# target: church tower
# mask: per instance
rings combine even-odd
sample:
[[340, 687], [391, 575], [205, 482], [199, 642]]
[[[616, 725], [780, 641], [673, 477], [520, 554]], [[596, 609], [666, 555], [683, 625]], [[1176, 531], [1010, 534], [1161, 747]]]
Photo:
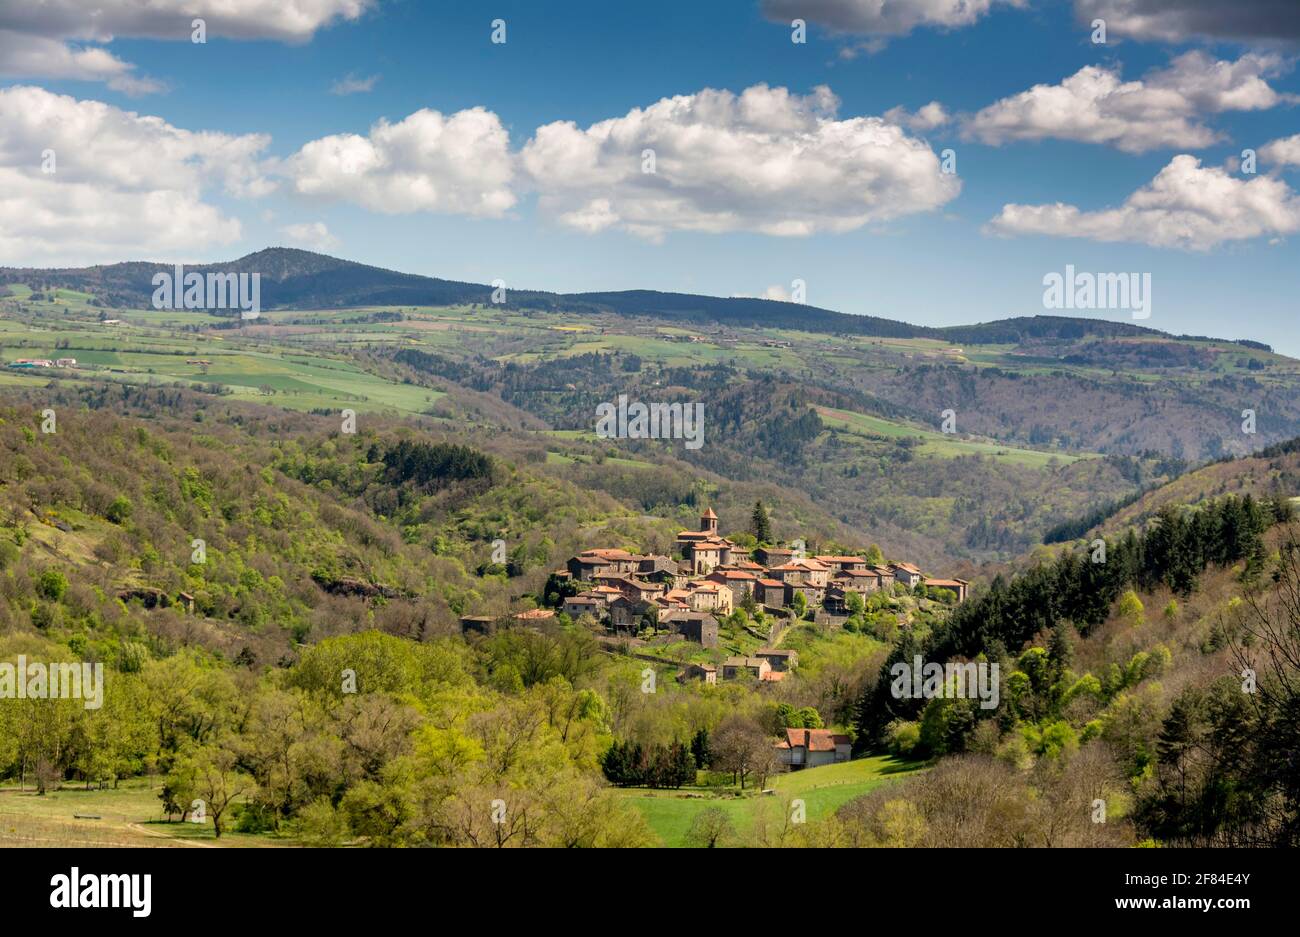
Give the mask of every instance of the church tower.
[[700, 531], [711, 536], [716, 536], [718, 532], [718, 517], [710, 507], [700, 517]]

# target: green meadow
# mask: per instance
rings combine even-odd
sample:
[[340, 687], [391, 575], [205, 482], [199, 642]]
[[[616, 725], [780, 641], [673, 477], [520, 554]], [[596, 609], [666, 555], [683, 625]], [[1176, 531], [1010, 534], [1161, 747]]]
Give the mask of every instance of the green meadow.
[[623, 789], [621, 793], [639, 810], [665, 847], [689, 846], [688, 834], [696, 817], [706, 809], [716, 807], [726, 812], [735, 830], [742, 837], [752, 829], [761, 811], [770, 814], [769, 821], [780, 827], [792, 799], [804, 800], [806, 818], [809, 822], [824, 819], [844, 804], [898, 778], [905, 777], [923, 769], [922, 763], [903, 761], [892, 756], [875, 756], [842, 763], [781, 774], [768, 782], [775, 793], [729, 796], [710, 788], [684, 788], [678, 791], [668, 790]]
[[838, 409], [818, 407], [818, 411], [826, 425], [855, 435], [890, 439], [913, 438], [921, 440], [918, 451], [921, 455], [942, 458], [979, 454], [1003, 461], [1035, 468], [1045, 468], [1054, 460], [1063, 466], [1092, 456], [1024, 449], [916, 428], [876, 417]]
[[[108, 325], [97, 320], [64, 318], [60, 302], [33, 303], [37, 313], [34, 322], [0, 318], [0, 362], [25, 357], [76, 357], [78, 369], [42, 370], [29, 374], [7, 369], [0, 371], [0, 384], [8, 386], [40, 386], [50, 380], [107, 380], [137, 383], [198, 383], [227, 387], [234, 398], [269, 402], [293, 410], [353, 408], [359, 411], [392, 411], [415, 414], [427, 412], [443, 392], [396, 382], [370, 373], [346, 357], [282, 344], [261, 332], [242, 336], [238, 330], [180, 331], [179, 326], [201, 329], [224, 320], [207, 314], [184, 311], [125, 310], [111, 314], [122, 322]], [[391, 341], [393, 337], [361, 333], [359, 337]]]
[[0, 788], [0, 848], [76, 847], [81, 848], [117, 847], [248, 847], [297, 844], [292, 838], [270, 834], [249, 834], [223, 828], [223, 835], [217, 841], [210, 819], [202, 823], [167, 819], [162, 815], [158, 781], [140, 778], [121, 781], [117, 787], [103, 790], [70, 784], [38, 796], [30, 782], [24, 790], [14, 786]]

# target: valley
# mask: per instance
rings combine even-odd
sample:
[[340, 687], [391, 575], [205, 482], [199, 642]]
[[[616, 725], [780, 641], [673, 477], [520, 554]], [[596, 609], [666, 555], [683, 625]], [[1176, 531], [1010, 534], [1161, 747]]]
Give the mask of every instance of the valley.
[[[1173, 776], [1191, 771], [1205, 799], [1227, 778], [1267, 801], [1283, 782], [1254, 770], [1268, 751], [1251, 747], [1239, 766], [1183, 762], [1165, 746], [1186, 710], [1201, 738], [1235, 719], [1272, 739], [1271, 710], [1245, 712], [1224, 690], [1260, 609], [1280, 607], [1293, 558], [1291, 506], [1300, 495], [1300, 363], [1254, 344], [1174, 336], [1126, 325], [1042, 316], [937, 331], [866, 317], [849, 327], [832, 312], [661, 294], [528, 295], [497, 306], [465, 284], [446, 285], [295, 251], [269, 251], [231, 264], [270, 271], [259, 318], [135, 305], [135, 271], [0, 272], [0, 661], [74, 654], [106, 664], [110, 690], [99, 712], [70, 703], [0, 707], [0, 841], [8, 845], [508, 845], [671, 846], [950, 845], [954, 811], [980, 812], [988, 845], [1222, 843], [1276, 835], [1268, 818], [1242, 810], [1208, 833], [1194, 828]], [[998, 663], [1005, 678], [996, 719], [958, 699], [889, 699], [887, 667], [919, 656]], [[704, 405], [702, 443], [598, 433], [600, 406], [619, 399]], [[398, 287], [416, 297], [437, 286], [446, 303], [366, 302]], [[1101, 796], [1112, 820], [1100, 829], [1074, 807]], [[1241, 432], [1243, 409], [1255, 410], [1257, 432]], [[789, 772], [790, 758], [835, 758]]]

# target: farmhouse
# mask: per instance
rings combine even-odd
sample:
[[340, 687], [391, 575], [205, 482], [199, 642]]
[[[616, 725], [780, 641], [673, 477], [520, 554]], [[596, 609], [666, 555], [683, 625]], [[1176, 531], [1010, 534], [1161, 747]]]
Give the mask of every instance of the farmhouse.
[[733, 605], [739, 604], [748, 595], [752, 594], [754, 585], [757, 580], [753, 573], [735, 569], [728, 569], [724, 570], [716, 570], [706, 578], [711, 581], [728, 588], [732, 592]]
[[732, 593], [730, 589], [715, 582], [705, 581], [698, 581], [687, 584], [687, 603], [692, 608], [698, 611], [714, 611], [729, 615], [733, 609], [733, 602]]
[[905, 563], [891, 563], [889, 568], [892, 572], [895, 581], [905, 585], [909, 588], [914, 588], [923, 578], [921, 571], [914, 564]]
[[695, 642], [707, 649], [716, 648], [718, 643], [718, 621], [713, 615], [695, 611], [683, 610], [681, 611], [670, 611], [661, 615], [660, 626], [666, 626], [687, 640]]
[[486, 635], [491, 633], [494, 629], [495, 619], [490, 616], [461, 616], [460, 623], [462, 634], [476, 633]]
[[537, 608], [514, 614], [511, 619], [516, 623], [529, 624], [535, 624], [538, 622], [554, 618], [555, 614], [554, 610]]
[[866, 593], [874, 592], [884, 587], [886, 577], [876, 570], [864, 569], [860, 570], [844, 571], [835, 575], [830, 584], [837, 586], [847, 591]]
[[788, 581], [783, 584], [785, 588], [784, 599], [784, 605], [793, 605], [796, 594], [802, 595], [806, 606], [811, 608], [821, 604], [824, 600], [824, 588], [810, 582], [794, 581]]
[[724, 660], [722, 668], [722, 676], [724, 680], [734, 679], [747, 672], [760, 681], [770, 680], [771, 667], [767, 660], [759, 657], [745, 657], [733, 656]]
[[794, 559], [786, 563], [770, 569], [771, 576], [787, 584], [804, 583], [821, 588], [826, 587], [830, 568], [816, 560], [802, 559]]
[[650, 582], [662, 583], [668, 588], [675, 588], [684, 584], [687, 577], [683, 573], [678, 562], [667, 556], [650, 554], [638, 557], [637, 576]]
[[851, 758], [851, 745], [849, 736], [822, 729], [788, 728], [784, 739], [775, 743], [781, 762], [793, 770], [847, 761]]
[[754, 552], [754, 559], [765, 568], [772, 568], [788, 562], [793, 559], [794, 551], [789, 549], [769, 547], [759, 547]]
[[607, 609], [611, 624], [615, 631], [621, 630], [638, 631], [643, 617], [650, 607], [649, 603], [633, 599], [621, 595], [610, 602]]
[[567, 570], [574, 579], [585, 581], [592, 581], [597, 574], [610, 574], [621, 575], [635, 571], [639, 562], [637, 557], [623, 549], [596, 549], [585, 551], [567, 562]]
[[922, 583], [929, 589], [940, 589], [952, 592], [955, 596], [958, 602], [965, 601], [969, 584], [967, 580], [955, 579], [941, 579], [925, 578]]
[[588, 614], [598, 617], [605, 607], [606, 603], [601, 599], [591, 595], [582, 594], [566, 598], [561, 608], [561, 612], [576, 620], [583, 614]]
[[795, 669], [798, 663], [798, 656], [797, 651], [788, 649], [766, 648], [761, 648], [756, 651], [754, 656], [766, 660], [773, 671], [784, 672]]
[[826, 610], [836, 615], [849, 615], [848, 596], [854, 592], [837, 582], [828, 587], [823, 598], [823, 605]]
[[594, 579], [600, 584], [614, 589], [627, 598], [640, 602], [648, 602], [665, 592], [664, 584], [648, 582], [630, 575], [618, 574], [599, 574]]
[[709, 664], [700, 665], [690, 664], [678, 674], [678, 681], [683, 683], [691, 679], [698, 679], [709, 685], [717, 685], [717, 670], [716, 666]]
[[864, 558], [853, 556], [817, 555], [813, 559], [838, 573], [839, 572], [867, 571], [867, 564]]
[[759, 578], [754, 585], [754, 594], [755, 600], [764, 605], [782, 607], [785, 603], [785, 584], [778, 579], [768, 578]]

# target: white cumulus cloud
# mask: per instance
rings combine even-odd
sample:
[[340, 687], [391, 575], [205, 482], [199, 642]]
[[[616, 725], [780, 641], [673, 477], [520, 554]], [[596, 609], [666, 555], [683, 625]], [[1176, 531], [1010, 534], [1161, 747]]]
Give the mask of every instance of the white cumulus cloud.
[[985, 107], [964, 122], [964, 136], [991, 145], [1052, 138], [1109, 145], [1126, 152], [1139, 153], [1163, 147], [1200, 148], [1220, 140], [1220, 135], [1200, 121], [1201, 115], [1232, 110], [1243, 111], [1267, 109], [1292, 100], [1290, 96], [1277, 93], [1265, 79], [1284, 68], [1278, 56], [1249, 53], [1234, 62], [1216, 60], [1195, 50], [1177, 57], [1167, 69], [1152, 71], [1141, 80], [1123, 81], [1118, 70], [1099, 66], [1086, 66], [1057, 85], [1041, 84]]
[[1272, 141], [1260, 148], [1259, 155], [1265, 163], [1281, 166], [1300, 166], [1300, 133], [1291, 136]]
[[310, 40], [316, 31], [337, 21], [358, 19], [371, 5], [372, 0], [97, 0], [93, 5], [80, 0], [16, 0], [0, 4], [0, 75], [17, 78], [45, 78], [104, 81], [112, 88], [133, 95], [161, 90], [160, 82], [133, 74], [134, 66], [114, 56], [101, 46], [117, 38], [143, 38], [190, 41], [195, 18], [203, 19], [208, 38], [269, 39], [295, 43]]
[[892, 123], [898, 124], [916, 132], [924, 132], [948, 124], [952, 117], [938, 101], [932, 101], [914, 112], [910, 112], [900, 106], [892, 108], [883, 114], [884, 119]]
[[1042, 235], [1081, 238], [1105, 242], [1135, 242], [1153, 246], [1205, 251], [1225, 242], [1286, 235], [1300, 230], [1300, 198], [1283, 180], [1269, 176], [1237, 177], [1218, 167], [1203, 167], [1195, 156], [1183, 154], [1174, 157], [1150, 183], [1133, 193], [1120, 207], [1088, 212], [1069, 204], [1026, 205], [1008, 204], [986, 226], [986, 232], [1001, 235]]
[[137, 76], [133, 66], [100, 47], [82, 48], [56, 40], [0, 29], [0, 76], [15, 78], [69, 79], [106, 82], [110, 88], [132, 95], [156, 92], [162, 87], [157, 81]]
[[230, 244], [241, 236], [240, 223], [205, 198], [218, 191], [234, 197], [259, 196], [273, 190], [261, 155], [270, 140], [267, 136], [184, 130], [155, 117], [26, 86], [0, 89], [0, 254], [10, 263], [81, 263], [122, 260], [125, 254], [145, 259], [172, 259], [213, 245]]
[[395, 124], [380, 119], [366, 135], [338, 134], [311, 141], [285, 161], [283, 169], [298, 194], [351, 202], [374, 211], [391, 214], [429, 212], [500, 218], [516, 204], [517, 198], [511, 186], [515, 170], [507, 132], [495, 113], [478, 106], [449, 115], [423, 108]]
[[654, 240], [671, 231], [723, 232], [752, 231], [782, 237], [849, 231], [870, 223], [936, 209], [957, 196], [961, 185], [955, 176], [942, 173], [935, 153], [895, 124], [877, 117], [837, 118], [838, 99], [824, 86], [805, 96], [757, 84], [739, 93], [710, 89], [670, 98], [584, 128], [566, 120], [541, 126], [522, 149], [522, 163], [539, 195], [539, 205], [563, 224], [589, 233], [615, 227]]

